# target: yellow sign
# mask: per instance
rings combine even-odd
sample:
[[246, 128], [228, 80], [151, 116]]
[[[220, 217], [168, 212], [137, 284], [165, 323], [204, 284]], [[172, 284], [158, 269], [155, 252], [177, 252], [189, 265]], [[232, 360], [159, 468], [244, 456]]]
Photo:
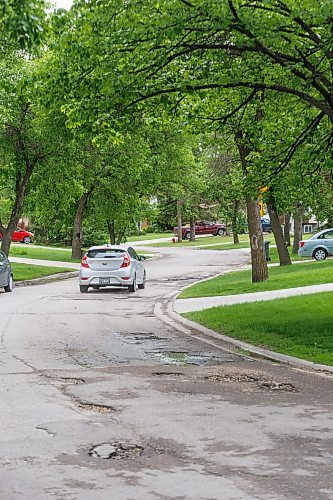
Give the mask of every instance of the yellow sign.
[[260, 214], [261, 217], [265, 216], [264, 215], [264, 203], [261, 201], [258, 202]]

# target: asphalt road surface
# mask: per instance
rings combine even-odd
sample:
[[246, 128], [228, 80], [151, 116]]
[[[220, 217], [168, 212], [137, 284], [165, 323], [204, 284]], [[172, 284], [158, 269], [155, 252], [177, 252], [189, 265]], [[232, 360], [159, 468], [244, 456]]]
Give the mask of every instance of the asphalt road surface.
[[149, 278], [147, 288], [134, 293], [109, 289], [79, 294], [77, 279], [16, 289], [12, 294], [0, 293], [0, 335], [1, 424], [0, 443], [0, 499], [70, 500], [149, 499], [333, 499], [332, 377], [251, 358], [218, 341], [186, 335], [153, 314], [157, 303], [165, 303], [165, 296], [195, 280], [248, 263], [248, 250], [218, 252], [182, 248], [162, 249], [163, 258], [145, 262]]

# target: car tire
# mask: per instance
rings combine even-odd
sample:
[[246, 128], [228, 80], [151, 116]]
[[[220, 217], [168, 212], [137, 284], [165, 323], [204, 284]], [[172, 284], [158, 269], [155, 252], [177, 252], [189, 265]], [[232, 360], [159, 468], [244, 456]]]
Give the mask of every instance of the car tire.
[[129, 292], [131, 292], [132, 293], [136, 291], [136, 275], [134, 275], [133, 281], [132, 285], [129, 285], [128, 288]]
[[144, 273], [143, 280], [144, 281], [140, 284], [138, 284], [138, 289], [143, 289], [145, 288], [146, 278], [146, 273]]
[[13, 278], [11, 274], [9, 280], [7, 287], [6, 285], [4, 288], [5, 292], [12, 292], [13, 290]]
[[326, 259], [327, 257], [327, 252], [326, 250], [322, 248], [317, 248], [313, 253], [313, 258], [318, 261], [321, 261]]
[[190, 240], [190, 231], [186, 231], [184, 235], [184, 239]]
[[80, 292], [83, 293], [87, 293], [88, 291], [88, 286], [86, 285], [80, 285]]
[[226, 231], [222, 228], [219, 228], [217, 232], [217, 235], [220, 236], [224, 236], [225, 232]]
[[28, 236], [27, 236], [23, 238], [22, 242], [26, 244], [32, 243], [31, 242], [31, 238]]

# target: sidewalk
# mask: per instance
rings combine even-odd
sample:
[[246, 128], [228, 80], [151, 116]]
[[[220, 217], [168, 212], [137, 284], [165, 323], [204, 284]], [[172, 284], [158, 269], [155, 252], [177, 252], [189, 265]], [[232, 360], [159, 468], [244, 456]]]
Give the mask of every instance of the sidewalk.
[[213, 307], [260, 301], [266, 301], [280, 298], [310, 294], [329, 291], [333, 291], [333, 283], [326, 283], [328, 284], [323, 284], [277, 290], [243, 294], [236, 295], [218, 296], [181, 299], [175, 300], [173, 307], [174, 311], [180, 314], [182, 313], [198, 311]]

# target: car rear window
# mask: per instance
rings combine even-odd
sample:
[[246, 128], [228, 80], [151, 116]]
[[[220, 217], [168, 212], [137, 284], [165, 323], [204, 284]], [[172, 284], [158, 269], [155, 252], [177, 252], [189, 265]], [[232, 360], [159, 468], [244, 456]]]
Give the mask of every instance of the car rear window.
[[106, 248], [104, 249], [99, 249], [89, 250], [87, 253], [87, 257], [90, 258], [104, 258], [102, 259], [111, 258], [119, 258], [124, 257], [125, 253], [126, 253], [125, 250], [120, 249]]

